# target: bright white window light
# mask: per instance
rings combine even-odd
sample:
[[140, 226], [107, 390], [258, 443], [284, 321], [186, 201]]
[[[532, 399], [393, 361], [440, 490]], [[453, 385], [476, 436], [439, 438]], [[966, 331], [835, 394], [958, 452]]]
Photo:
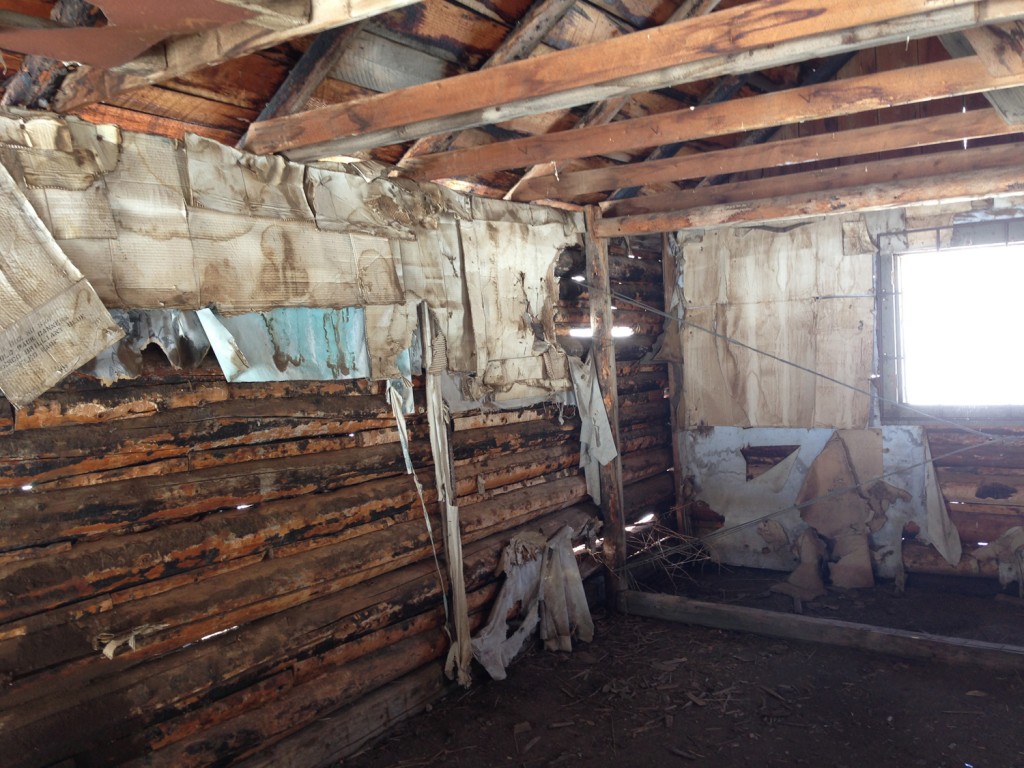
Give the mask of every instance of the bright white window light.
[[30, 484], [26, 484], [21, 486], [21, 490], [27, 492], [33, 490], [34, 485]]
[[1019, 325], [1020, 286], [1024, 283], [1024, 245], [1015, 245], [903, 254], [899, 256], [900, 312], [904, 360], [904, 391], [907, 402], [914, 405], [978, 406], [995, 405], [1024, 405], [1024, 358], [1008, 342], [1007, 333]]
[[[615, 338], [624, 338], [632, 336], [634, 332], [632, 328], [625, 326], [613, 326], [611, 335]], [[591, 338], [593, 335], [593, 329], [590, 327], [570, 328], [570, 336], [577, 338]]]

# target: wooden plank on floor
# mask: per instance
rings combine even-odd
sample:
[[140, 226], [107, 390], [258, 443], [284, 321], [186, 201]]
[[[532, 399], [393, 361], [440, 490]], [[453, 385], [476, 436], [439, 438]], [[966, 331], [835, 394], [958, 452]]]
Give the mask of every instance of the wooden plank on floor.
[[821, 643], [911, 658], [948, 663], [969, 664], [1000, 670], [1024, 670], [1024, 647], [920, 633], [843, 621], [788, 614], [741, 606], [709, 603], [672, 595], [625, 591], [620, 594], [619, 607], [624, 613], [713, 628], [754, 633], [794, 640]]

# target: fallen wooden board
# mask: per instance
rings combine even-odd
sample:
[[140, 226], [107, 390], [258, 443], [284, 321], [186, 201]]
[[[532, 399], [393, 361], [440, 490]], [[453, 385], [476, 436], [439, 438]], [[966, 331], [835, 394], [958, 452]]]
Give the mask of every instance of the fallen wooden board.
[[1024, 669], [1024, 647], [919, 633], [844, 621], [823, 619], [732, 605], [719, 605], [671, 595], [627, 591], [620, 593], [618, 607], [623, 613], [721, 629], [750, 632], [788, 639], [822, 643], [912, 658], [954, 663], [973, 664], [995, 669], [1016, 670]]

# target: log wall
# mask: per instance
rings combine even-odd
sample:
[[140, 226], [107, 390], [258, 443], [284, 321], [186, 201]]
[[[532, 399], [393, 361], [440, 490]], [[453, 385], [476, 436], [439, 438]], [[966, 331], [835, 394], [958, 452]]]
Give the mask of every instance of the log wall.
[[[441, 665], [448, 648], [440, 584], [422, 511], [381, 386], [367, 381], [228, 384], [213, 361], [191, 372], [176, 371], [149, 353], [143, 378], [107, 388], [77, 373], [28, 408], [16, 412], [0, 399], [0, 754], [9, 768], [33, 768], [63, 763], [93, 766], [324, 765], [345, 755], [446, 691]], [[454, 416], [452, 441], [473, 627], [483, 621], [498, 586], [493, 572], [502, 547], [517, 529], [553, 533], [565, 522], [579, 529], [598, 514], [588, 498], [579, 464], [579, 419], [574, 409], [548, 405], [506, 412], [469, 412]], [[623, 306], [616, 320], [637, 332], [620, 342], [618, 371], [627, 519], [673, 506], [670, 435], [664, 364], [641, 361], [660, 331], [661, 319]], [[422, 385], [416, 382], [417, 414], [409, 418], [412, 456], [441, 547]], [[619, 285], [660, 307], [660, 252], [634, 260], [612, 250]], [[561, 331], [586, 317], [586, 293], [578, 291], [560, 302]]]
[[1011, 527], [1024, 525], [1024, 427], [979, 427], [998, 438], [989, 445], [984, 438], [948, 427], [931, 426], [926, 429], [939, 483], [947, 503], [950, 518], [958, 530], [966, 552], [972, 551], [981, 542], [993, 542]]

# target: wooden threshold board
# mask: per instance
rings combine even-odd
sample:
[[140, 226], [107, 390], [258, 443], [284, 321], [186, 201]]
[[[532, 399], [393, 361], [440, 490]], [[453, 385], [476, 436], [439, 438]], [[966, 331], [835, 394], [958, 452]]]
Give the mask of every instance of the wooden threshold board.
[[775, 637], [847, 647], [909, 658], [954, 663], [963, 663], [1003, 670], [1024, 670], [1024, 647], [927, 634], [836, 620], [824, 619], [739, 606], [710, 603], [672, 595], [624, 591], [619, 594], [618, 609], [627, 614], [721, 629], [755, 633]]

